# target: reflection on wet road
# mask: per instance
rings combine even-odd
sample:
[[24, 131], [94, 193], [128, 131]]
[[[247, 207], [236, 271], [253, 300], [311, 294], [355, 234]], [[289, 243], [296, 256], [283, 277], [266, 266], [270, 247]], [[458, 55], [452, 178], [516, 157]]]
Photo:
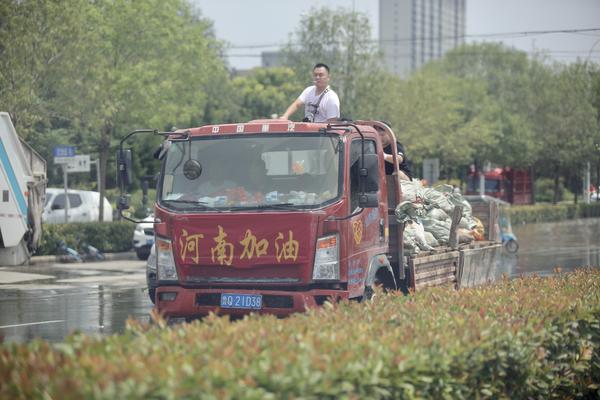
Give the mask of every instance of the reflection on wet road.
[[[145, 262], [133, 260], [96, 263], [43, 265], [24, 267], [0, 267], [0, 337], [7, 342], [24, 342], [39, 337], [51, 341], [61, 341], [73, 331], [103, 335], [122, 332], [128, 317], [147, 321], [152, 305], [145, 290]], [[565, 271], [582, 266], [600, 266], [600, 219], [582, 220], [512, 226], [520, 244], [520, 249], [516, 256], [504, 253], [502, 270], [512, 276], [535, 273], [542, 275], [551, 274], [556, 266]]]
[[543, 223], [513, 226], [513, 230], [519, 241], [520, 247], [516, 256], [506, 256], [505, 260], [509, 263], [511, 276], [516, 276], [535, 273], [541, 275], [547, 275], [552, 273], [557, 266], [562, 271], [570, 271], [577, 267], [588, 266], [600, 267], [600, 219], [595, 218], [566, 221], [553, 223]]
[[2, 279], [0, 286], [0, 336], [7, 342], [19, 342], [28, 341], [38, 337], [52, 341], [62, 341], [70, 332], [79, 331], [88, 334], [108, 334], [122, 332], [128, 317], [147, 321], [152, 305], [145, 290], [145, 263], [141, 261], [124, 260], [81, 264], [58, 264], [23, 267], [0, 267]]

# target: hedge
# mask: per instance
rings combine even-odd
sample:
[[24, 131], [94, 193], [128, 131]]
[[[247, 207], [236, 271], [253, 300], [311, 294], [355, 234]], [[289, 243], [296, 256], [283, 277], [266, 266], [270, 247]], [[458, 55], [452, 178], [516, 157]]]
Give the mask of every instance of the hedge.
[[135, 223], [126, 222], [97, 222], [81, 223], [59, 224], [44, 224], [43, 229], [42, 239], [35, 255], [52, 255], [57, 253], [57, 245], [62, 239], [70, 248], [79, 249], [84, 242], [89, 244], [104, 252], [119, 252], [131, 250], [132, 246], [133, 232], [135, 228]]
[[559, 221], [568, 219], [585, 218], [596, 218], [600, 217], [600, 202], [596, 202], [589, 204], [582, 203], [576, 204], [543, 204], [527, 205], [511, 206], [509, 210], [511, 218], [511, 223], [516, 224]]
[[332, 304], [284, 319], [255, 315], [236, 321], [212, 315], [201, 321], [169, 327], [159, 318], [152, 327], [131, 320], [123, 334], [104, 337], [92, 337], [77, 333], [58, 345], [39, 340], [26, 344], [0, 344], [0, 398], [21, 399], [42, 398], [81, 399], [145, 398], [260, 399], [298, 398], [315, 399], [403, 398], [464, 399], [509, 398], [513, 399], [596, 398], [600, 395], [600, 269], [587, 269], [545, 278], [531, 277], [503, 281], [492, 286], [457, 291], [449, 288], [436, 288], [413, 295], [377, 293], [372, 302], [344, 302]]

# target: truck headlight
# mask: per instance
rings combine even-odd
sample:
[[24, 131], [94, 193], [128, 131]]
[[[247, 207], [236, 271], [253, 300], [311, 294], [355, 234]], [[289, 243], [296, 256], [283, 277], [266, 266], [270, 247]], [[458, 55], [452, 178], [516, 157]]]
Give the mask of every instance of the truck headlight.
[[166, 280], [178, 280], [178, 276], [174, 260], [171, 241], [161, 238], [157, 238], [156, 243], [157, 271], [158, 279], [159, 281]]
[[313, 273], [312, 280], [340, 280], [339, 263], [339, 248], [338, 244], [339, 240], [338, 235], [331, 235], [318, 239], [317, 241], [315, 257], [313, 269]]

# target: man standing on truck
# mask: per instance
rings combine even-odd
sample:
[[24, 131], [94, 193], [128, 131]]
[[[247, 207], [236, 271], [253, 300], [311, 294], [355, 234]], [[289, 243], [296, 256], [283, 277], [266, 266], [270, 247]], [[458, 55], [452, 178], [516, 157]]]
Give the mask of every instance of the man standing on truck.
[[301, 106], [305, 105], [305, 116], [302, 122], [322, 122], [339, 120], [340, 114], [340, 102], [336, 93], [330, 88], [329, 83], [330, 78], [328, 65], [321, 63], [317, 63], [313, 69], [313, 73], [314, 85], [306, 88], [296, 100], [292, 103], [281, 117], [283, 119], [289, 119]]

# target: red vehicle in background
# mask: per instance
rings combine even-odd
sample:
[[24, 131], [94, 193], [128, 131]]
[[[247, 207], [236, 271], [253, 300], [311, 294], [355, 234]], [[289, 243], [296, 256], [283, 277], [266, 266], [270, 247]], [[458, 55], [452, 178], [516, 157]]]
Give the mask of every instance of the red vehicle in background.
[[[514, 169], [510, 167], [494, 168], [487, 172], [483, 172], [483, 180], [481, 177], [481, 173], [472, 168], [467, 177], [467, 195], [486, 195], [500, 199], [512, 204], [533, 204], [533, 192], [532, 175], [530, 169]], [[484, 186], [482, 191], [481, 189], [482, 184]]]

